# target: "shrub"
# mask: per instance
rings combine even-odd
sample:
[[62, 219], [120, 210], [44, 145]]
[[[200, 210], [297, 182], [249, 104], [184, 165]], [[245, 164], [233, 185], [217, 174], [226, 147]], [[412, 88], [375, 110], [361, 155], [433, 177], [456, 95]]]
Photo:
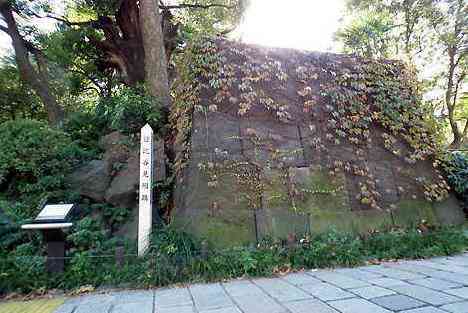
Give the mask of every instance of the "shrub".
[[113, 96], [104, 100], [100, 107], [101, 113], [108, 122], [111, 128], [127, 134], [138, 132], [148, 122], [156, 132], [162, 132], [165, 124], [164, 118], [163, 109], [159, 100], [153, 97], [149, 96], [144, 88], [140, 86], [136, 88], [123, 87]]
[[10, 291], [29, 292], [33, 290], [38, 290], [47, 287], [47, 275], [45, 269], [45, 258], [37, 255], [37, 250], [35, 246], [30, 243], [18, 245], [13, 252], [7, 254], [5, 251], [0, 250], [0, 294]]
[[17, 209], [14, 213], [23, 218], [32, 218], [37, 212], [37, 206], [44, 197], [56, 198], [63, 194], [65, 187], [65, 175], [70, 171], [73, 164], [82, 157], [81, 151], [64, 132], [50, 128], [43, 122], [31, 120], [13, 120], [0, 124], [0, 191], [11, 204], [10, 208]]
[[[34, 246], [24, 245], [13, 252], [15, 257], [7, 256], [0, 250], [0, 291], [28, 291], [38, 288], [61, 288], [70, 289], [89, 284], [96, 286], [107, 285], [133, 287], [163, 286], [178, 283], [220, 280], [245, 276], [269, 276], [294, 270], [309, 268], [364, 265], [366, 261], [405, 258], [419, 258], [440, 255], [448, 255], [464, 251], [468, 246], [468, 239], [459, 228], [433, 227], [423, 232], [416, 228], [408, 229], [396, 229], [359, 236], [338, 232], [334, 230], [307, 238], [295, 246], [286, 247], [282, 245], [281, 241], [265, 240], [255, 247], [237, 247], [220, 250], [212, 249], [189, 235], [170, 227], [160, 227], [153, 235], [151, 249], [145, 257], [130, 256], [126, 258], [123, 265], [117, 265], [113, 257], [112, 244], [99, 249], [71, 252], [68, 256], [72, 258], [66, 263], [65, 272], [58, 276], [49, 276], [43, 272], [43, 257], [22, 258], [16, 256], [35, 255]], [[88, 221], [86, 227], [89, 232], [80, 234], [85, 241], [107, 241], [102, 238], [93, 238], [94, 226]], [[126, 254], [135, 254], [134, 249], [129, 249]], [[19, 270], [24, 266], [29, 266], [28, 270]], [[30, 277], [34, 277], [34, 283], [30, 285]]]
[[96, 156], [101, 150], [98, 143], [102, 134], [107, 133], [107, 122], [101, 117], [96, 114], [87, 112], [74, 112], [69, 115], [64, 123], [63, 130], [70, 135], [71, 139], [79, 145], [83, 149]]
[[445, 161], [444, 166], [448, 181], [450, 185], [457, 194], [457, 195], [464, 203], [465, 209], [468, 209], [468, 157], [466, 154], [458, 153], [453, 153], [448, 156]]

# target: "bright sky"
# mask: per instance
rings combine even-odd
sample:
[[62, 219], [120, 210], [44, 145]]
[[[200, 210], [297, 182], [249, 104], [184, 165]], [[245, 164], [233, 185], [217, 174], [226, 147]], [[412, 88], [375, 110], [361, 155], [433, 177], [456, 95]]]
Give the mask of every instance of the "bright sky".
[[[55, 28], [55, 21], [51, 19], [45, 18], [34, 18], [31, 20], [31, 24], [37, 27], [41, 31], [45, 33], [53, 31]], [[9, 36], [4, 33], [5, 32], [0, 31], [0, 57], [13, 53], [13, 49], [11, 45], [11, 41]], [[68, 0], [49, 0], [49, 2], [53, 7], [55, 12], [59, 15], [63, 13], [65, 5]], [[5, 23], [1, 21], [0, 17], [0, 23], [5, 26]]]
[[[245, 42], [270, 46], [285, 47], [321, 51], [327, 51], [333, 48], [332, 35], [338, 29], [339, 19], [342, 15], [344, 7], [344, 0], [255, 0], [251, 0], [251, 4], [239, 28], [237, 35]], [[11, 48], [10, 40], [8, 36], [0, 32], [0, 56], [6, 55]], [[47, 19], [37, 19], [33, 23], [45, 32], [53, 30], [54, 26], [53, 20]], [[53, 0], [57, 4], [63, 1]]]
[[333, 48], [332, 34], [338, 29], [339, 24], [339, 20], [344, 10], [344, 0], [271, 0], [251, 0], [251, 4], [247, 11], [239, 30], [238, 36], [244, 41], [248, 43], [255, 43], [263, 45], [321, 51], [327, 51]]

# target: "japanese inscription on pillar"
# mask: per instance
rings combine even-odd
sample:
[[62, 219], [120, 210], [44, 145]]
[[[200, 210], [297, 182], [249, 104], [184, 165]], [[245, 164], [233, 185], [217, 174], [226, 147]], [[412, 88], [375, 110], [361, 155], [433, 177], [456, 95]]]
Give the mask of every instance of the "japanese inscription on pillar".
[[141, 130], [140, 161], [140, 175], [139, 198], [139, 210], [138, 233], [138, 255], [141, 256], [145, 254], [149, 246], [151, 230], [152, 228], [152, 191], [153, 169], [153, 130], [147, 123]]

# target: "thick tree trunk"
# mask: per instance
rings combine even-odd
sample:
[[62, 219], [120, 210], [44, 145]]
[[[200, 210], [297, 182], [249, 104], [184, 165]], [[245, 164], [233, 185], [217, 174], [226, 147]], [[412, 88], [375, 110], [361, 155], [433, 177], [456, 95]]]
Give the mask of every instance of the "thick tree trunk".
[[158, 0], [140, 0], [140, 21], [143, 44], [145, 55], [145, 78], [150, 94], [155, 97], [159, 98], [164, 106], [169, 106], [169, 91], [167, 65], [167, 57], [165, 52], [164, 41], [161, 24], [161, 17], [159, 11]]
[[[36, 70], [33, 66], [29, 58], [29, 52], [26, 43], [20, 34], [10, 6], [7, 1], [0, 1], [0, 11], [7, 25], [7, 34], [11, 37], [12, 43], [15, 53], [15, 58], [22, 80], [28, 83], [44, 104], [48, 117], [49, 124], [52, 126], [57, 126], [63, 121], [64, 115], [63, 109], [59, 105], [55, 97], [51, 92], [46, 75], [43, 70]], [[38, 59], [39, 66], [43, 66], [46, 64], [39, 54]]]
[[[90, 37], [91, 42], [105, 55], [97, 64], [99, 70], [116, 69], [120, 75], [121, 81], [129, 87], [146, 81], [152, 94], [161, 96], [161, 92], [154, 92], [153, 88], [147, 79], [148, 74], [152, 77], [154, 73], [146, 74], [148, 68], [158, 64], [154, 59], [151, 65], [145, 66], [146, 56], [146, 51], [153, 56], [159, 55], [160, 43], [165, 54], [166, 64], [160, 64], [166, 68], [173, 51], [177, 47], [178, 25], [173, 23], [173, 17], [169, 9], [164, 9], [161, 15], [156, 1], [121, 0], [119, 8], [113, 17], [101, 16], [95, 21], [88, 25], [104, 33], [104, 39]], [[163, 41], [159, 40], [161, 32]], [[149, 46], [145, 49], [145, 42]], [[150, 38], [145, 41], [143, 37]]]

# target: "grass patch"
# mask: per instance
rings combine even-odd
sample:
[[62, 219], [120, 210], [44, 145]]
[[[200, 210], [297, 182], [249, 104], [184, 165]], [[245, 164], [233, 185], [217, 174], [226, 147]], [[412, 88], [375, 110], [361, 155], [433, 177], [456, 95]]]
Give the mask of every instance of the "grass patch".
[[[89, 251], [76, 253], [67, 263], [65, 273], [53, 276], [45, 274], [42, 258], [27, 261], [23, 258], [0, 257], [0, 292], [27, 292], [37, 289], [73, 289], [84, 285], [124, 287], [158, 287], [177, 283], [206, 282], [241, 277], [271, 276], [280, 273], [303, 269], [345, 266], [349, 267], [363, 265], [370, 261], [393, 259], [409, 259], [451, 255], [465, 251], [468, 246], [468, 239], [461, 228], [449, 227], [431, 227], [427, 225], [421, 225], [410, 229], [391, 229], [359, 235], [331, 230], [322, 234], [304, 238], [292, 245], [282, 241], [266, 239], [255, 246], [231, 248], [222, 250], [212, 249], [189, 235], [169, 227], [157, 230], [153, 239], [151, 251], [144, 258], [128, 257], [122, 265], [116, 265], [115, 260], [93, 257]], [[24, 265], [28, 265], [28, 271], [24, 270]]]

